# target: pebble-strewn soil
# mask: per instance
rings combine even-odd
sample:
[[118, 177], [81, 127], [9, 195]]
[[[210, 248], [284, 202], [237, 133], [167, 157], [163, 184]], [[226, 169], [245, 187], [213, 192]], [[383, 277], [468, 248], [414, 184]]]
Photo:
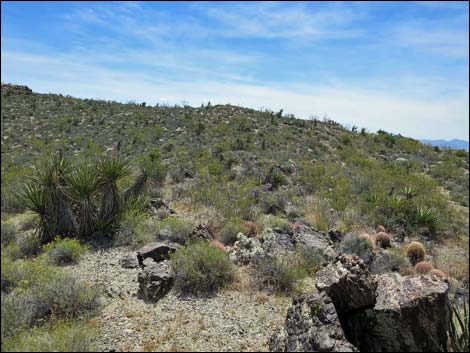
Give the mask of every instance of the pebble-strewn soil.
[[156, 304], [146, 304], [136, 296], [138, 288], [137, 276], [140, 269], [124, 269], [119, 264], [119, 258], [130, 251], [124, 248], [116, 248], [107, 250], [90, 252], [76, 265], [68, 268], [79, 277], [103, 289], [103, 297], [104, 307], [100, 315], [96, 318], [102, 330], [99, 343], [101, 351], [266, 351], [268, 339], [274, 330], [283, 325], [287, 310], [291, 303], [291, 298], [272, 296], [252, 289], [245, 269], [240, 267], [237, 283], [212, 297], [194, 298], [180, 298], [173, 290]]

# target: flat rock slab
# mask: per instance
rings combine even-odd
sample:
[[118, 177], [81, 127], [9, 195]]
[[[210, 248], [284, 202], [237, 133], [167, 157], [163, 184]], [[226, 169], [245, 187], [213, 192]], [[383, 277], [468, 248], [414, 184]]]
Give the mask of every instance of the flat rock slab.
[[169, 255], [174, 252], [179, 248], [180, 245], [169, 242], [154, 242], [149, 244], [148, 244], [138, 250], [137, 251], [137, 256], [138, 262], [141, 267], [143, 266], [143, 260], [147, 258], [152, 258], [156, 262], [160, 262], [169, 259]]

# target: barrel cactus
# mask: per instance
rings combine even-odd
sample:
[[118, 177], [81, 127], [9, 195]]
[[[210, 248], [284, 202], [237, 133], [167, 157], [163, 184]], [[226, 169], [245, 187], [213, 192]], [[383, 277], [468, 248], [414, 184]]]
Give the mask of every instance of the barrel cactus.
[[412, 264], [415, 265], [420, 262], [425, 260], [425, 250], [422, 244], [418, 242], [413, 241], [407, 246], [406, 250], [406, 254]]

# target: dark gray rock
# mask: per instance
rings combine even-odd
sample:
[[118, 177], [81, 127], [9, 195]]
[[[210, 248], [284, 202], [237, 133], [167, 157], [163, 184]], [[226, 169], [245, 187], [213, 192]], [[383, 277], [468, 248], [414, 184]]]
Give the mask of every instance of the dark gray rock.
[[294, 298], [292, 306], [288, 311], [286, 320], [283, 328], [273, 334], [269, 340], [268, 345], [270, 351], [285, 352], [357, 352], [357, 349], [350, 343], [346, 339], [340, 324], [336, 310], [330, 298], [324, 293], [314, 293]]
[[344, 328], [351, 342], [355, 343], [362, 351], [389, 352], [422, 352], [426, 351], [435, 352], [441, 351], [440, 347], [446, 347], [447, 338], [446, 331], [449, 319], [448, 302], [448, 284], [440, 280], [434, 280], [428, 276], [402, 276], [396, 272], [377, 276], [377, 298], [375, 306], [346, 317], [344, 321]]
[[355, 310], [372, 306], [375, 304], [375, 290], [377, 285], [374, 277], [369, 275], [369, 271], [363, 261], [359, 258], [355, 256], [345, 255], [340, 255], [337, 261], [321, 269], [316, 275], [316, 285], [319, 290], [328, 294], [332, 299], [337, 311], [341, 314]]
[[153, 242], [144, 246], [137, 251], [137, 257], [139, 265], [142, 267], [144, 259], [149, 257], [153, 259], [154, 261], [158, 262], [169, 259], [169, 255], [174, 252], [178, 249], [179, 245], [169, 242], [164, 241], [162, 242]]
[[159, 263], [154, 262], [149, 264], [143, 268], [142, 272], [139, 273], [138, 278], [139, 288], [138, 293], [138, 297], [146, 302], [156, 302], [167, 294], [171, 289], [174, 283], [174, 279], [170, 269], [169, 261], [164, 261]]

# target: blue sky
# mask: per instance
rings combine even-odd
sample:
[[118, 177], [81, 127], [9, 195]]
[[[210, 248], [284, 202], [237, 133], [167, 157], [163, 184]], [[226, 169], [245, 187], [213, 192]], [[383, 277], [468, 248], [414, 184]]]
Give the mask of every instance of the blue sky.
[[228, 103], [258, 108], [281, 109], [302, 118], [327, 116], [349, 126], [356, 125], [374, 132], [381, 129], [417, 138], [460, 138], [468, 140], [469, 116], [469, 7], [467, 2], [288, 2], [27, 2], [1, 2], [1, 81], [29, 85], [35, 91], [69, 94], [76, 97], [145, 101], [149, 104], [162, 103], [199, 105], [203, 102]]

